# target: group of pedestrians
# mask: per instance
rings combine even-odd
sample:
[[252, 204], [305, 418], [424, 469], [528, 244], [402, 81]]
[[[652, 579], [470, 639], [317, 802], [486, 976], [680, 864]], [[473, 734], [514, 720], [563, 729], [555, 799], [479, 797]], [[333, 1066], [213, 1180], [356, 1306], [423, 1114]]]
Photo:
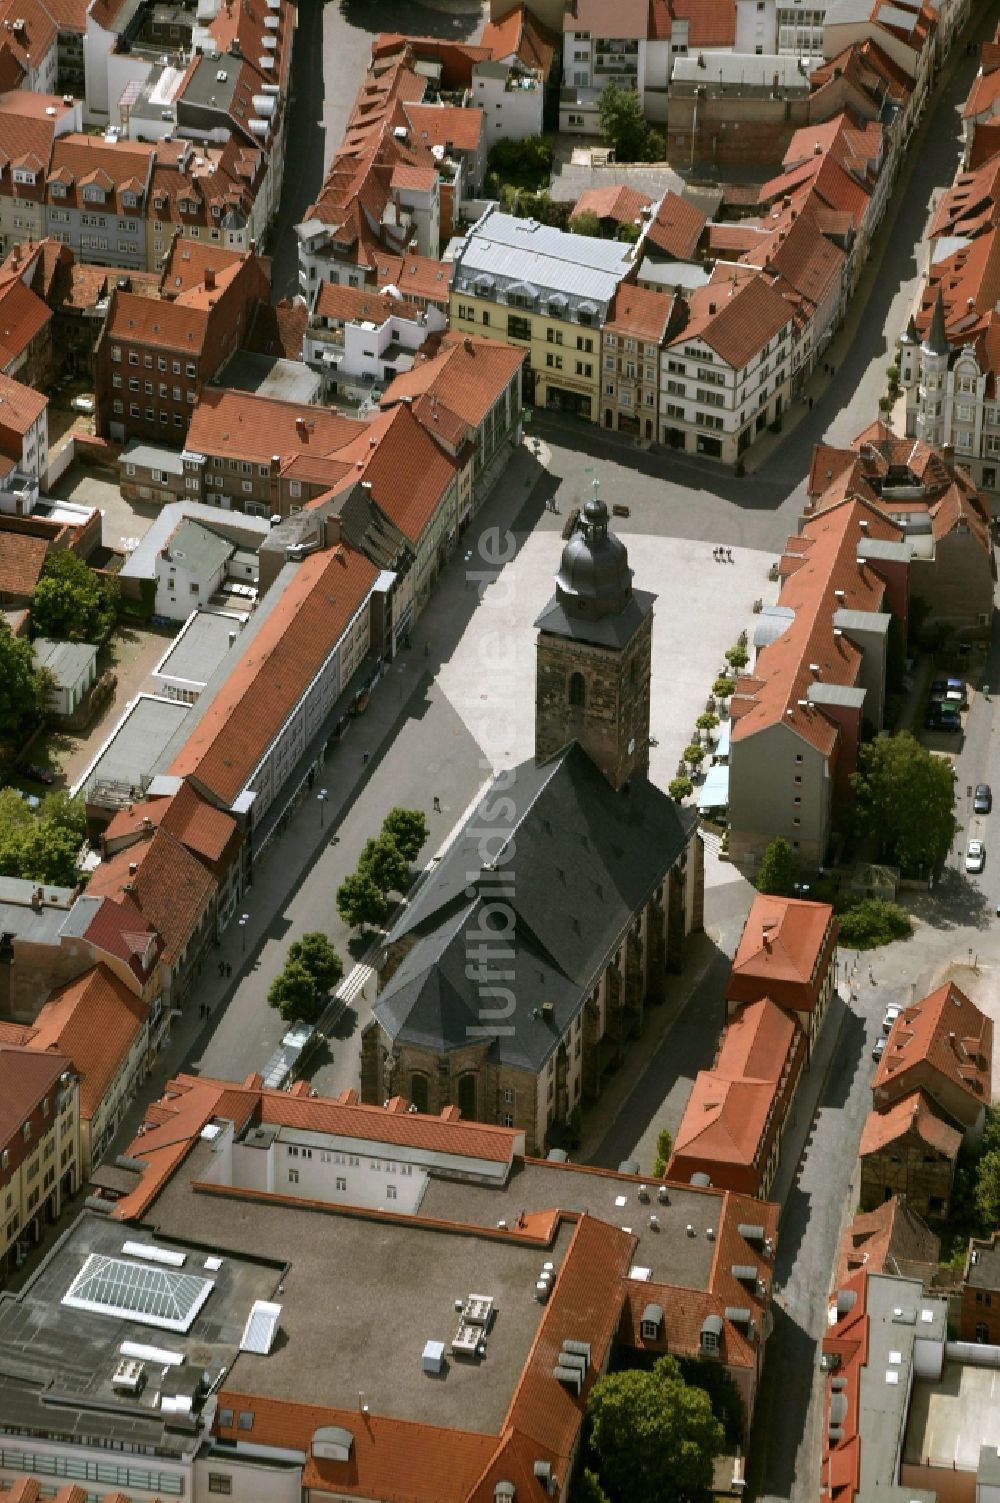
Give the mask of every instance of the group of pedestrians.
[[734, 563], [732, 549], [718, 546], [713, 549], [713, 558], [715, 562]]

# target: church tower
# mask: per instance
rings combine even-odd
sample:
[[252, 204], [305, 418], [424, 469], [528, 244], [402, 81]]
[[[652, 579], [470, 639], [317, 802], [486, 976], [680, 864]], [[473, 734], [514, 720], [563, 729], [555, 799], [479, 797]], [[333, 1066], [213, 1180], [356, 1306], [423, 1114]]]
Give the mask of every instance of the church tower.
[[625, 545], [609, 531], [607, 506], [596, 495], [584, 508], [578, 529], [564, 546], [554, 596], [536, 622], [537, 632], [535, 760], [545, 760], [575, 739], [615, 789], [620, 789], [631, 775], [648, 773], [651, 676], [652, 593], [634, 591]]

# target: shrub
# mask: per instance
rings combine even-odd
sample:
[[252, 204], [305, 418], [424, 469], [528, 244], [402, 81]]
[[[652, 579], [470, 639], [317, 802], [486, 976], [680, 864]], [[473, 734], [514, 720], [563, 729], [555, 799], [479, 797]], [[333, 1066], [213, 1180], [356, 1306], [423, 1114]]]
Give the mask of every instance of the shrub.
[[883, 899], [871, 898], [858, 901], [848, 908], [840, 917], [840, 943], [847, 947], [862, 950], [878, 947], [909, 935], [911, 931], [911, 922], [908, 912], [896, 904]]
[[671, 1155], [673, 1146], [673, 1136], [665, 1127], [658, 1132], [657, 1145], [657, 1151], [652, 1171], [654, 1178], [662, 1178], [666, 1171], [666, 1167]]
[[715, 714], [711, 712], [704, 712], [698, 716], [696, 723], [696, 727], [700, 730], [710, 731], [718, 726], [719, 722], [719, 717]]
[[749, 660], [749, 654], [746, 648], [739, 643], [729, 649], [725, 654], [726, 659], [733, 668], [738, 670], [744, 668], [747, 664]]
[[691, 795], [694, 786], [692, 780], [685, 775], [672, 779], [668, 786], [668, 793], [671, 799], [680, 802]]
[[712, 688], [712, 693], [718, 698], [727, 698], [732, 695], [735, 685], [735, 680], [729, 677], [721, 676], [714, 681]]
[[704, 759], [706, 754], [704, 748], [699, 745], [691, 744], [686, 747], [682, 755], [685, 762], [697, 768]]
[[768, 895], [791, 896], [794, 890], [795, 874], [795, 864], [791, 847], [785, 839], [776, 836], [769, 844], [763, 854], [756, 884], [758, 891]]

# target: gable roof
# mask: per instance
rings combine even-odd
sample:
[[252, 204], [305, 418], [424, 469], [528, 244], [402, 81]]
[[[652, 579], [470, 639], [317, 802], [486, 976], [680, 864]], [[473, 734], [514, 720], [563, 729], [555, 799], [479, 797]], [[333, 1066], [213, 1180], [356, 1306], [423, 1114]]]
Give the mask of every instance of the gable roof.
[[71, 1060], [64, 1054], [48, 1051], [41, 1053], [28, 1046], [0, 1042], [0, 1148], [8, 1144], [15, 1136], [20, 1135], [22, 1124], [35, 1110], [42, 1099], [57, 1083], [61, 1075], [71, 1067]]
[[613, 219], [622, 225], [638, 222], [642, 209], [651, 207], [653, 201], [642, 193], [623, 184], [600, 188], [588, 188], [580, 195], [571, 212], [571, 219], [586, 213], [592, 214], [599, 219]]
[[192, 412], [185, 445], [189, 451], [270, 465], [273, 456], [278, 454], [284, 463], [299, 454], [323, 457], [330, 455], [352, 439], [368, 432], [366, 424], [344, 417], [329, 409], [263, 397], [221, 387], [204, 387]]
[[[493, 1048], [498, 1058], [536, 1071], [554, 1051], [566, 1027], [579, 1010], [593, 978], [634, 914], [646, 901], [691, 838], [692, 818], [644, 778], [632, 778], [627, 793], [616, 793], [576, 742], [542, 764], [527, 762], [498, 780], [515, 811], [492, 863], [515, 875], [514, 926], [507, 937], [513, 992], [540, 1004], [517, 1008], [509, 1026], [499, 1027]], [[481, 999], [466, 970], [465, 936], [490, 900], [491, 875], [479, 854], [478, 816], [474, 811], [391, 932], [389, 945], [408, 935], [416, 941], [377, 998], [373, 1011], [388, 1035], [444, 1051], [466, 1045], [472, 1025], [482, 1037]], [[541, 1002], [552, 1002], [552, 1020], [541, 1012]]]
[[750, 1167], [754, 1165], [771, 1114], [775, 1093], [774, 1082], [750, 1078], [728, 1078], [713, 1071], [698, 1071], [689, 1099], [674, 1142], [671, 1171], [677, 1158], [698, 1158], [734, 1166]]
[[122, 851], [101, 862], [91, 876], [87, 894], [110, 897], [141, 914], [157, 931], [163, 939], [162, 961], [170, 966], [180, 958], [204, 915], [217, 889], [217, 882], [197, 858], [163, 828], [156, 830], [147, 844]]
[[775, 335], [792, 322], [794, 314], [792, 307], [763, 275], [750, 276], [740, 284], [728, 286], [722, 281], [694, 289], [689, 298], [689, 321], [669, 342], [674, 346], [700, 338], [735, 370], [742, 369]]
[[496, 341], [451, 333], [445, 336], [437, 354], [427, 357], [418, 356], [411, 370], [397, 375], [382, 398], [382, 407], [390, 407], [408, 397], [432, 395], [471, 426], [477, 428], [482, 424], [526, 360], [528, 352]]
[[940, 1240], [913, 1209], [904, 1195], [897, 1194], [870, 1212], [856, 1212], [841, 1241], [839, 1267], [836, 1283], [839, 1287], [859, 1267], [871, 1273], [901, 1274], [903, 1264], [923, 1263], [936, 1266], [939, 1260]]
[[873, 1110], [866, 1120], [859, 1147], [859, 1159], [878, 1153], [914, 1133], [926, 1145], [951, 1160], [956, 1159], [962, 1140], [962, 1133], [948, 1123], [937, 1113], [928, 1097], [921, 1091], [916, 1091], [901, 1098], [885, 1111]]
[[668, 191], [664, 196], [648, 226], [644, 243], [646, 251], [651, 247], [679, 261], [692, 261], [707, 223], [707, 216], [694, 204], [687, 201], [672, 191]]
[[5, 531], [0, 521], [0, 593], [20, 597], [31, 597], [41, 575], [48, 549], [48, 539]]
[[98, 964], [78, 978], [53, 992], [40, 1011], [33, 1025], [32, 1047], [36, 1049], [54, 1049], [70, 1058], [76, 1071], [81, 1075], [80, 1100], [81, 1117], [88, 1120], [95, 1115], [116, 1075], [149, 1016], [149, 1007], [103, 964]]
[[659, 345], [665, 340], [674, 304], [673, 296], [623, 282], [614, 294], [602, 332], [630, 336], [647, 343]]
[[245, 787], [274, 738], [354, 616], [366, 600], [379, 571], [365, 556], [341, 544], [335, 549], [310, 555], [294, 566], [294, 571], [278, 604], [187, 739], [169, 769], [174, 775], [189, 776], [218, 802], [229, 806]]
[[964, 1091], [971, 1098], [973, 1114], [990, 1101], [992, 1057], [993, 1024], [953, 982], [948, 982], [920, 1001], [903, 1009], [894, 1022], [884, 1051], [871, 1083], [877, 1101], [879, 1089], [897, 1082], [905, 1082], [912, 1071], [928, 1066]]

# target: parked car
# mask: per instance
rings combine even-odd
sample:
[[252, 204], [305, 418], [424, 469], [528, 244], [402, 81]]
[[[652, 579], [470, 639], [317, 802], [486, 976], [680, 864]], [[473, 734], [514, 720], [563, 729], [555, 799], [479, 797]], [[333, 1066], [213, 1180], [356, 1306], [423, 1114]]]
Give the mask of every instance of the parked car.
[[962, 729], [961, 717], [957, 710], [949, 709], [942, 709], [937, 712], [934, 718], [933, 728], [941, 731], [953, 733], [960, 733]]
[[55, 774], [47, 768], [39, 764], [31, 763], [23, 763], [18, 769], [22, 776], [47, 786], [52, 785], [55, 781]]
[[878, 1064], [884, 1052], [886, 1046], [887, 1040], [886, 1036], [882, 1035], [877, 1038], [872, 1051], [872, 1059]]
[[41, 805], [40, 798], [23, 790], [14, 789], [18, 796], [33, 811], [39, 809]]
[[882, 1023], [883, 1034], [887, 1036], [891, 1031], [892, 1025], [898, 1017], [901, 1010], [899, 1006], [895, 1005], [890, 1005], [886, 1010]]
[[992, 795], [990, 785], [983, 783], [976, 786], [974, 795], [973, 806], [974, 812], [978, 814], [990, 814], [992, 806]]
[[79, 395], [72, 398], [70, 404], [71, 409], [76, 412], [89, 415], [93, 413], [95, 408], [94, 399], [84, 395]]
[[969, 841], [965, 861], [965, 870], [970, 873], [982, 873], [985, 863], [985, 846], [983, 841], [976, 839]]

